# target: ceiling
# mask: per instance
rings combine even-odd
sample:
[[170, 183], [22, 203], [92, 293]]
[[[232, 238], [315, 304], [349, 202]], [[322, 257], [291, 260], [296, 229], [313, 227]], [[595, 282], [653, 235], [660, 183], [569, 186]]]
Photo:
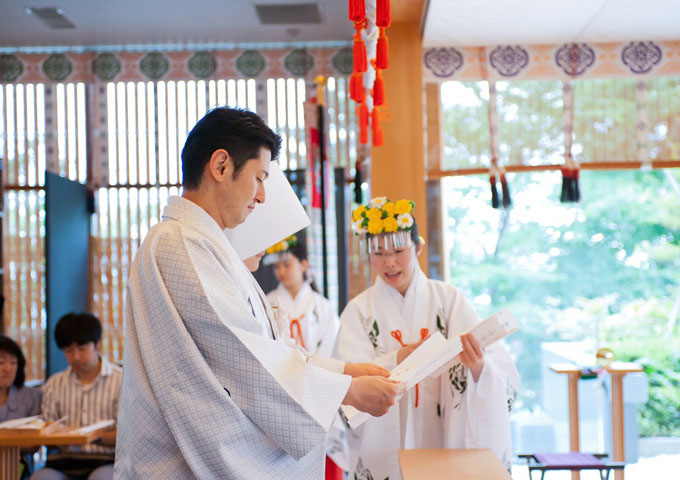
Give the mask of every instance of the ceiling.
[[424, 45], [428, 47], [435, 46], [480, 46], [518, 44], [533, 45], [572, 42], [621, 42], [635, 40], [655, 40], [680, 39], [680, 0], [430, 0], [424, 27]]
[[[171, 45], [257, 43], [282, 43], [350, 40], [353, 32], [352, 26], [347, 17], [347, 0], [0, 0], [0, 47], [140, 45], [157, 44]], [[255, 4], [293, 5], [303, 3], [317, 3], [321, 24], [306, 24], [262, 25], [256, 11]], [[76, 27], [72, 29], [50, 29], [34, 15], [25, 14], [26, 7], [48, 7], [59, 7]]]
[[[87, 47], [164, 45], [189, 48], [193, 46], [241, 46], [253, 43], [344, 42], [351, 40], [353, 29], [347, 17], [347, 0], [0, 0], [0, 49], [6, 50], [21, 47]], [[523, 44], [550, 44], [575, 41], [598, 42], [680, 39], [680, 0], [392, 0], [394, 22], [410, 18], [420, 22], [422, 4], [428, 4], [422, 26], [424, 46]], [[316, 24], [293, 23], [277, 25], [262, 25], [256, 11], [255, 4], [274, 4], [291, 7], [301, 3], [317, 3], [321, 22]], [[58, 7], [76, 27], [71, 29], [50, 29], [34, 15], [25, 14], [26, 7]]]

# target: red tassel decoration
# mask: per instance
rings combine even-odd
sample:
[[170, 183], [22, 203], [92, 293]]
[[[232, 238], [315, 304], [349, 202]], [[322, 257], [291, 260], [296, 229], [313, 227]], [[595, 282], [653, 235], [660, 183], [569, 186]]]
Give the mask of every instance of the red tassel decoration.
[[380, 124], [379, 112], [375, 107], [372, 112], [372, 117], [371, 121], [372, 123], [372, 132], [373, 146], [383, 146], [383, 131]]
[[376, 52], [376, 68], [383, 70], [388, 69], [389, 65], [388, 49], [389, 45], [387, 36], [385, 34], [385, 27], [380, 28], [380, 33], [379, 37], [377, 41]]
[[389, 27], [391, 23], [391, 13], [390, 0], [377, 0], [376, 5], [376, 25], [379, 27]]
[[385, 104], [385, 89], [384, 80], [380, 71], [381, 70], [376, 70], [376, 76], [374, 84], [373, 93], [373, 102], [374, 106], [379, 106]]
[[358, 113], [359, 120], [360, 140], [360, 144], [368, 144], [368, 134], [369, 114], [368, 109], [365, 103], [359, 104]]
[[349, 0], [349, 19], [353, 22], [357, 22], [362, 20], [366, 18], [365, 0]]
[[357, 103], [363, 103], [365, 100], [366, 92], [363, 83], [363, 73], [353, 73], [350, 78], [350, 98]]
[[364, 43], [361, 38], [361, 28], [355, 25], [356, 31], [354, 36], [353, 53], [353, 69], [355, 73], [361, 73], [366, 72], [368, 66], [366, 48]]

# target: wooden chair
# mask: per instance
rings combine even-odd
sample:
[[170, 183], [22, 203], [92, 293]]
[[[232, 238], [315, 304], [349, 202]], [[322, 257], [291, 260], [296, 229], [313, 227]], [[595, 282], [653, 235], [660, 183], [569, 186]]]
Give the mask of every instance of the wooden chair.
[[576, 452], [571, 452], [567, 453], [545, 453], [523, 454], [517, 456], [526, 459], [529, 471], [529, 479], [533, 480], [532, 475], [534, 471], [541, 471], [540, 479], [543, 480], [546, 471], [553, 470], [568, 470], [572, 471], [591, 470], [599, 470], [601, 480], [608, 480], [610, 471], [613, 470], [622, 470], [625, 466], [625, 462], [608, 462], [604, 460], [609, 456], [606, 454], [595, 454]]

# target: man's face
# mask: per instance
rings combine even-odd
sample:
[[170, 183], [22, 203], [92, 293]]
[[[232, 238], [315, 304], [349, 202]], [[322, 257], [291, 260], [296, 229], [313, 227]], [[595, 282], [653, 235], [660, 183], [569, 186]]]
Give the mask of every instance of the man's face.
[[[264, 180], [268, 177], [269, 167], [271, 160], [271, 152], [266, 148], [262, 147], [259, 152], [259, 157], [247, 160], [245, 164], [234, 179], [232, 173], [225, 177], [224, 182], [222, 182], [220, 207], [222, 222], [226, 228], [233, 228], [244, 222], [248, 215], [254, 211], [256, 204], [265, 202], [265, 195]], [[233, 172], [233, 161], [228, 159], [232, 166], [231, 172]]]
[[385, 250], [380, 249], [370, 254], [370, 262], [372, 267], [382, 280], [404, 296], [413, 278], [416, 269], [417, 261], [417, 254], [421, 250], [417, 249], [412, 243], [411, 245], [401, 248]]
[[77, 373], [87, 373], [99, 366], [99, 349], [101, 345], [101, 340], [96, 344], [93, 342], [88, 342], [84, 345], [80, 345], [75, 342], [68, 346], [62, 349], [64, 355], [69, 365]]

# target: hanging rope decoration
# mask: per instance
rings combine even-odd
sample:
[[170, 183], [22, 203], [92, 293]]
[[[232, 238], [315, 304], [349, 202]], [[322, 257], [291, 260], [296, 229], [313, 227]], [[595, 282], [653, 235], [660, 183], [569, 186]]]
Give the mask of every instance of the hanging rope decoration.
[[565, 161], [564, 166], [561, 170], [563, 178], [560, 199], [561, 203], [572, 202], [580, 202], [580, 197], [579, 176], [580, 168], [579, 164], [573, 159], [572, 151], [573, 137], [573, 103], [574, 99], [573, 94], [573, 89], [570, 81], [563, 82], [563, 120], [565, 144]]
[[387, 69], [389, 65], [389, 58], [388, 54], [389, 46], [386, 29], [391, 24], [391, 11], [390, 0], [349, 0], [349, 19], [353, 22], [355, 31], [353, 49], [353, 72], [350, 78], [350, 98], [357, 103], [357, 116], [359, 120], [359, 140], [361, 144], [368, 144], [370, 127], [373, 146], [381, 146], [383, 142], [383, 131], [380, 124], [382, 116], [379, 107], [385, 106], [385, 84], [381, 71]]
[[[489, 125], [490, 143], [491, 163], [489, 171], [489, 178], [491, 190], [492, 208], [499, 208], [502, 202], [503, 208], [509, 208], [512, 203], [504, 168], [498, 165], [498, 159], [496, 150], [498, 126], [498, 119], [496, 102], [497, 96], [495, 86], [495, 82], [488, 81], [489, 87], [488, 118]], [[502, 200], [500, 199], [497, 188], [497, 178], [501, 182]]]

